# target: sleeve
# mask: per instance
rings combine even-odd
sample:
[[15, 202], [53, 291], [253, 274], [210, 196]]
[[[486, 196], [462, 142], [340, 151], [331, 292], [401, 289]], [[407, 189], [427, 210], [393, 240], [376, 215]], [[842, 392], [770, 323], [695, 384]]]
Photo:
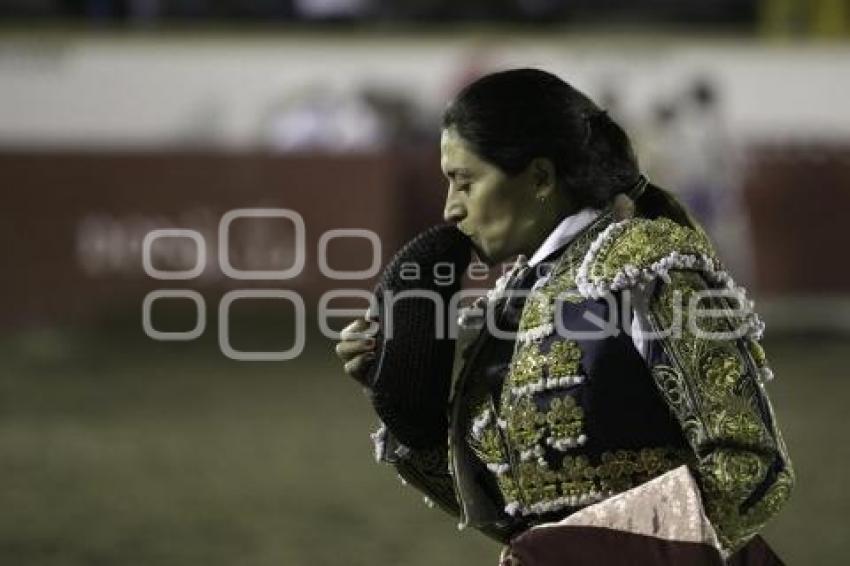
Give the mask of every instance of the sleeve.
[[459, 516], [460, 512], [455, 493], [453, 479], [449, 472], [447, 445], [437, 446], [426, 449], [411, 449], [400, 443], [382, 422], [380, 428], [372, 435], [376, 462], [394, 465], [403, 483], [409, 484], [424, 494], [426, 503], [430, 506], [435, 504], [451, 515]]
[[730, 553], [744, 545], [778, 511], [788, 498], [794, 482], [794, 473], [764, 386], [771, 375], [764, 353], [757, 340], [761, 325], [741, 296], [732, 300], [729, 289], [723, 296], [706, 296], [706, 291], [712, 289], [701, 272], [690, 270], [672, 270], [656, 286], [648, 300], [646, 316], [653, 333], [648, 360], [655, 382], [681, 426], [694, 455], [692, 469], [700, 487], [706, 511], [725, 550]]

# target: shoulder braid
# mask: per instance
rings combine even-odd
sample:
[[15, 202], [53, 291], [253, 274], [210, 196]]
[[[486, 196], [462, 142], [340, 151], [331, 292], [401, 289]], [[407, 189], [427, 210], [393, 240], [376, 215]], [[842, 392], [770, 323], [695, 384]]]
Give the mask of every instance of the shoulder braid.
[[663, 278], [670, 269], [678, 268], [695, 269], [718, 277], [727, 277], [709, 241], [701, 232], [680, 225], [666, 218], [653, 219], [633, 218], [610, 224], [592, 243], [579, 268], [577, 279], [579, 291], [588, 298], [598, 298], [610, 292], [632, 287], [643, 281], [651, 281], [659, 277]]
[[750, 326], [749, 335], [756, 339], [760, 338], [765, 327], [753, 310], [753, 303], [746, 298], [746, 289], [737, 285], [723, 266], [707, 236], [701, 230], [680, 225], [672, 220], [662, 217], [657, 219], [633, 218], [610, 224], [592, 243], [583, 259], [576, 275], [576, 283], [579, 293], [588, 298], [599, 298], [611, 293], [651, 283], [659, 279], [669, 283], [669, 271], [674, 270], [699, 271], [714, 288], [726, 288], [736, 297], [749, 320]]

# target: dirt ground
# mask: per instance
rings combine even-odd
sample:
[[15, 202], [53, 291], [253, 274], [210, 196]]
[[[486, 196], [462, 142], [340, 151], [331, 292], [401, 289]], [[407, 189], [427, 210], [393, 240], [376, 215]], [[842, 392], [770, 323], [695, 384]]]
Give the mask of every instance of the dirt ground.
[[[311, 340], [308, 355], [286, 363], [239, 363], [224, 359], [211, 344], [155, 344], [137, 333], [100, 335], [44, 331], [5, 337], [0, 344], [4, 359], [0, 390], [0, 563], [14, 565], [272, 565], [345, 566], [388, 564], [401, 566], [497, 564], [498, 546], [475, 532], [457, 532], [455, 521], [437, 509], [429, 509], [412, 489], [402, 486], [391, 469], [373, 463], [369, 435], [376, 421], [361, 390], [342, 375], [327, 341]], [[766, 538], [789, 564], [843, 564], [847, 554], [846, 524], [850, 511], [850, 492], [845, 485], [850, 461], [850, 445], [846, 440], [850, 386], [846, 373], [849, 344], [836, 338], [784, 338], [766, 342], [777, 377], [769, 389], [798, 473], [798, 487], [789, 506], [765, 531]]]

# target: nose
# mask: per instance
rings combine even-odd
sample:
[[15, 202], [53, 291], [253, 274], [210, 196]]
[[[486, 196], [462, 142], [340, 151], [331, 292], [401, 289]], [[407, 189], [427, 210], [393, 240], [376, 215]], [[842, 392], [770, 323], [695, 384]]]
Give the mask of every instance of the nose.
[[466, 210], [462, 203], [457, 199], [456, 194], [457, 193], [451, 192], [447, 198], [444, 210], [443, 217], [446, 222], [455, 224], [461, 222], [466, 216]]

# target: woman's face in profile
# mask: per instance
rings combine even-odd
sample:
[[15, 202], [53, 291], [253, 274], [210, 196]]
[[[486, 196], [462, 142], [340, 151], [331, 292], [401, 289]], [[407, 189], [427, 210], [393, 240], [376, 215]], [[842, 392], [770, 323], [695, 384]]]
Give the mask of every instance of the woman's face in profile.
[[550, 228], [541, 226], [541, 203], [531, 167], [515, 176], [509, 176], [496, 166], [477, 155], [453, 127], [442, 131], [441, 142], [441, 168], [449, 183], [448, 192], [444, 210], [445, 220], [456, 224], [461, 231], [471, 238], [481, 259], [491, 265], [521, 254], [531, 255]]

